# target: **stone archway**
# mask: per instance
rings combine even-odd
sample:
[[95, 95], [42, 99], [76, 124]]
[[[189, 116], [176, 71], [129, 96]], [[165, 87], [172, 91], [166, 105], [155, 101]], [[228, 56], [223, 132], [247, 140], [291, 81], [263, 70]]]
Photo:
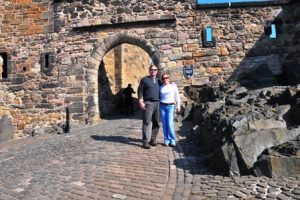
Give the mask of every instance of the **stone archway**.
[[126, 43], [138, 46], [148, 53], [153, 63], [159, 66], [160, 62], [160, 58], [158, 50], [154, 47], [146, 40], [140, 38], [136, 36], [125, 33], [119, 33], [115, 35], [104, 39], [103, 42], [98, 43], [95, 48], [88, 60], [88, 65], [86, 70], [87, 80], [87, 94], [88, 92], [87, 101], [87, 110], [88, 114], [89, 122], [93, 124], [100, 121], [99, 103], [98, 90], [99, 85], [98, 80], [98, 70], [101, 63], [103, 59], [107, 52], [108, 52], [115, 47], [121, 44]]

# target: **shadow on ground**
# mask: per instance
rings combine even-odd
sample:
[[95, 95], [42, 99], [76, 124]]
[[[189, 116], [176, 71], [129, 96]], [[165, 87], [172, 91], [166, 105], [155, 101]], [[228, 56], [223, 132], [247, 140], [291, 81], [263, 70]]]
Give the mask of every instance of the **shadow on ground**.
[[142, 119], [142, 114], [140, 110], [136, 111], [135, 111], [133, 115], [126, 116], [128, 115], [124, 114], [113, 114], [109, 116], [104, 117], [103, 119], [108, 120], [113, 120], [128, 119]]
[[142, 140], [140, 139], [134, 139], [129, 137], [121, 136], [105, 136], [95, 135], [91, 135], [91, 138], [97, 141], [101, 141], [116, 142], [124, 144], [136, 146], [141, 147]]
[[178, 154], [182, 155], [181, 158], [174, 159], [174, 164], [179, 168], [192, 174], [209, 175], [225, 175], [213, 170], [208, 167], [210, 155], [201, 148], [200, 142], [197, 134], [193, 130], [193, 125], [192, 121], [187, 120], [181, 122], [177, 130], [178, 139], [177, 144], [178, 144], [175, 150]]

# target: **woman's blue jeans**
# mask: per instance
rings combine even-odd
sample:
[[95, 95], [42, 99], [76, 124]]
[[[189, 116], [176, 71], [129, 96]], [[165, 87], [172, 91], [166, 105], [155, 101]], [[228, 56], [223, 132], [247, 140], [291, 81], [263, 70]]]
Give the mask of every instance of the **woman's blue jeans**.
[[176, 143], [174, 128], [174, 112], [175, 106], [173, 105], [168, 105], [160, 104], [160, 111], [162, 124], [163, 128], [164, 136], [164, 143], [167, 145], [171, 144], [175, 145]]

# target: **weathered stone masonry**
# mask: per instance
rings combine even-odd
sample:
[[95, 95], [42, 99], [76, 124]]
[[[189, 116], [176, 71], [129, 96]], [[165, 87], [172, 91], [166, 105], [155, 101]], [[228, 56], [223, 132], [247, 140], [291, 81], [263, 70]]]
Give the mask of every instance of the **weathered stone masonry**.
[[[280, 75], [287, 57], [293, 53], [299, 51], [299, 9], [299, 3], [269, 6], [230, 8], [217, 8], [205, 9], [197, 8], [194, 1], [107, 1], [95, 0], [73, 1], [62, 0], [50, 1], [45, 0], [39, 1], [20, 0], [0, 2], [0, 22], [1, 26], [0, 43], [0, 52], [8, 56], [5, 65], [8, 71], [8, 77], [1, 79], [0, 115], [9, 115], [12, 119], [18, 133], [15, 137], [22, 137], [22, 130], [45, 126], [51, 123], [57, 123], [65, 120], [66, 107], [70, 109], [72, 125], [84, 125], [88, 123], [95, 123], [100, 120], [99, 106], [98, 81], [99, 67], [105, 55], [112, 49], [120, 44], [127, 43], [135, 45], [147, 52], [154, 62], [164, 70], [169, 70], [173, 78], [180, 88], [191, 85], [198, 86], [209, 84], [216, 86], [231, 78], [238, 78], [252, 70], [262, 66], [269, 69], [274, 76]], [[216, 42], [216, 47], [202, 48], [201, 33], [206, 26], [213, 26]], [[271, 40], [264, 33], [265, 22], [276, 20], [280, 22], [279, 32], [277, 40]], [[185, 79], [182, 73], [182, 67], [186, 64], [192, 64], [194, 68], [194, 76], [190, 79]], [[298, 56], [290, 56], [294, 64], [299, 64]], [[50, 63], [45, 69], [45, 59]]]
[[23, 129], [42, 126], [62, 120], [62, 115], [56, 108], [63, 105], [64, 98], [58, 97], [60, 93], [59, 89], [53, 88], [57, 79], [57, 75], [50, 77], [46, 76], [40, 72], [40, 66], [39, 62], [41, 53], [55, 50], [53, 41], [54, 37], [53, 30], [54, 24], [53, 5], [51, 1], [40, 1], [18, 0], [16, 1], [1, 1], [0, 6], [0, 53], [5, 59], [3, 65], [7, 72], [7, 77], [2, 77], [0, 84], [0, 116], [6, 115], [10, 116], [15, 127], [17, 133], [21, 133]]

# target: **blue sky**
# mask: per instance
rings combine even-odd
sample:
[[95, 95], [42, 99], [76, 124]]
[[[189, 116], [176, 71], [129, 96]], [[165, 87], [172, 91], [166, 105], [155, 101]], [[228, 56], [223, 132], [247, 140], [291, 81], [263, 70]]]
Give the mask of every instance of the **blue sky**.
[[198, 4], [204, 4], [219, 3], [225, 3], [232, 2], [230, 3], [237, 2], [260, 2], [273, 1], [271, 0], [197, 0]]

